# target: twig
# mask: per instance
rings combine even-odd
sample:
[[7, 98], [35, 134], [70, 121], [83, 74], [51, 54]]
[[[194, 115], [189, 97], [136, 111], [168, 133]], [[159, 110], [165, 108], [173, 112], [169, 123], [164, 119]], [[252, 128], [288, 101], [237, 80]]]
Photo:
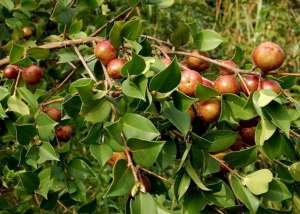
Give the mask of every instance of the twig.
[[44, 106], [59, 102], [63, 102], [64, 100], [64, 98], [58, 98], [53, 100], [51, 100], [43, 103], [40, 105]]
[[171, 47], [172, 47], [174, 46], [170, 43], [166, 41], [156, 38], [152, 36], [146, 35], [140, 35], [143, 37], [147, 39], [153, 40], [154, 41], [160, 44], [164, 44], [167, 45]]
[[136, 168], [140, 169], [145, 172], [149, 174], [162, 180], [169, 183], [173, 183], [170, 181], [166, 178], [160, 175], [155, 173], [156, 172], [153, 172], [145, 168], [139, 166]]
[[281, 76], [291, 76], [300, 77], [300, 72], [291, 73], [287, 72], [269, 72], [268, 74], [276, 75]]
[[291, 132], [289, 132], [291, 136], [292, 136], [298, 139], [299, 141], [300, 139], [300, 134], [299, 134], [296, 132], [292, 130], [289, 131]]
[[238, 76], [243, 86], [244, 86], [246, 90], [246, 94], [248, 97], [251, 93], [244, 79], [240, 73], [237, 73]]
[[69, 211], [69, 209], [59, 200], [57, 200], [57, 203], [64, 209], [63, 213], [65, 213]]
[[16, 94], [17, 89], [19, 82], [21, 74], [22, 71], [19, 69], [18, 75], [14, 85], [13, 96], [17, 95]]
[[[107, 72], [107, 70], [105, 66], [104, 67], [103, 63], [101, 63], [102, 68], [105, 78], [104, 85], [105, 83], [105, 90], [107, 90], [109, 86], [109, 89], [112, 87], [112, 81]], [[107, 86], [108, 84], [108, 87]]]

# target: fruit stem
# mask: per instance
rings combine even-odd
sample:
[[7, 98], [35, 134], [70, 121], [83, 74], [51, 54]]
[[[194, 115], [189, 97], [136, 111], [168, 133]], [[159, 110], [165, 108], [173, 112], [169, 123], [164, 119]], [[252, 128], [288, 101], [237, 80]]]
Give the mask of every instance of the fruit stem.
[[240, 73], [237, 73], [238, 76], [241, 81], [242, 85], [245, 87], [246, 91], [246, 95], [249, 96], [250, 95], [250, 91], [244, 79]]
[[145, 168], [138, 166], [137, 167], [137, 168], [149, 174], [162, 180], [168, 183], [172, 183], [170, 184], [174, 183], [172, 182], [166, 178], [160, 175]]
[[44, 106], [54, 103], [61, 102], [65, 101], [64, 100], [64, 98], [59, 98], [52, 100], [42, 103], [41, 105]]
[[112, 86], [112, 81], [107, 72], [107, 70], [105, 66], [104, 67], [103, 63], [101, 63], [102, 68], [105, 78], [104, 85], [105, 83], [105, 89], [107, 92], [108, 87], [110, 90]]
[[17, 89], [19, 82], [21, 74], [21, 72], [23, 71], [19, 70], [17, 78], [14, 85], [13, 96], [17, 95], [16, 94]]

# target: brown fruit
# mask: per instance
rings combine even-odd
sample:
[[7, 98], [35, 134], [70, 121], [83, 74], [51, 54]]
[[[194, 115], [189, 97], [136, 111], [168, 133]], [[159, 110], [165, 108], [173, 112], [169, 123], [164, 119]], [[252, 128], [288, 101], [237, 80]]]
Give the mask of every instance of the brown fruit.
[[151, 190], [151, 183], [148, 177], [143, 175], [141, 175], [140, 178], [140, 180], [142, 184], [144, 189], [142, 189], [142, 192], [150, 192]]
[[16, 79], [20, 70], [20, 68], [18, 66], [14, 65], [10, 65], [6, 66], [6, 67], [3, 72], [4, 77], [8, 78], [9, 79]]
[[255, 65], [261, 69], [262, 71], [266, 72], [277, 69], [278, 68], [283, 64], [285, 58], [285, 54], [283, 49], [278, 45], [276, 43], [270, 42], [264, 42], [257, 46], [254, 50], [252, 54], [252, 59]]
[[240, 127], [240, 131], [239, 131], [241, 138], [243, 142], [249, 145], [255, 145], [255, 133], [256, 127], [254, 126], [250, 127]]
[[[259, 76], [257, 75], [244, 75], [243, 78], [244, 81], [250, 93], [251, 93], [257, 90], [259, 85]], [[247, 91], [245, 86], [242, 82], [241, 84], [241, 88], [244, 93], [247, 94]]]
[[43, 75], [43, 71], [39, 66], [35, 65], [31, 65], [27, 67], [22, 71], [22, 76], [25, 82], [26, 82], [31, 85], [37, 84], [39, 82]]
[[219, 100], [214, 98], [208, 100], [197, 102], [195, 105], [195, 107], [197, 115], [198, 116], [205, 122], [210, 123], [218, 120], [221, 110], [221, 104]]
[[231, 145], [230, 149], [233, 151], [240, 151], [243, 147], [243, 143], [241, 139], [242, 138], [238, 138], [234, 144], [232, 145]]
[[197, 72], [192, 70], [183, 70], [181, 74], [181, 79], [178, 89], [179, 87], [179, 90], [186, 94], [186, 95], [191, 96], [195, 95], [195, 93], [197, 85], [202, 83], [202, 79], [201, 75]]
[[117, 57], [117, 51], [113, 46], [109, 40], [101, 40], [103, 41], [99, 41], [94, 49], [94, 53], [99, 60], [105, 65], [107, 65], [109, 62]]
[[239, 82], [236, 79], [234, 75], [220, 75], [215, 81], [215, 88], [219, 93], [223, 94], [227, 93], [231, 93], [235, 94], [239, 92], [240, 88]]
[[22, 28], [23, 36], [24, 38], [28, 38], [32, 36], [33, 32], [33, 29], [31, 27], [27, 26], [26, 26]]
[[[222, 75], [226, 75], [233, 74], [234, 72], [226, 68], [220, 66], [219, 69], [220, 74]], [[231, 67], [236, 68], [237, 68], [237, 66], [234, 61], [230, 60], [224, 60], [220, 62]]]
[[121, 58], [117, 59], [114, 59], [109, 62], [107, 66], [107, 72], [110, 77], [115, 79], [119, 79], [122, 78], [121, 71], [121, 70], [123, 66], [126, 62], [126, 60]]
[[73, 133], [73, 129], [72, 126], [68, 125], [63, 125], [65, 126], [61, 126], [57, 127], [55, 131], [57, 139], [60, 141], [64, 141], [64, 142], [68, 141], [71, 137]]
[[117, 161], [121, 159], [126, 159], [126, 156], [124, 152], [113, 152], [113, 153], [111, 157], [107, 162], [107, 164], [111, 165], [109, 166], [114, 166]]
[[55, 121], [57, 121], [57, 122], [61, 120], [61, 111], [59, 109], [51, 107], [48, 107], [44, 109], [44, 111], [49, 117]]
[[214, 88], [214, 82], [206, 78], [202, 77], [202, 85], [203, 85], [210, 88]]
[[[198, 71], [202, 71], [208, 69], [209, 67], [209, 62], [203, 60], [199, 58], [191, 56], [188, 56], [186, 60], [187, 65], [189, 68], [194, 69]], [[207, 57], [209, 56], [207, 52], [201, 52], [197, 50], [193, 50], [192, 53], [193, 54], [197, 56], [201, 55]]]
[[275, 93], [280, 94], [282, 89], [281, 88], [280, 84], [277, 81], [273, 80], [263, 80], [261, 83], [261, 89], [269, 89], [274, 91]]

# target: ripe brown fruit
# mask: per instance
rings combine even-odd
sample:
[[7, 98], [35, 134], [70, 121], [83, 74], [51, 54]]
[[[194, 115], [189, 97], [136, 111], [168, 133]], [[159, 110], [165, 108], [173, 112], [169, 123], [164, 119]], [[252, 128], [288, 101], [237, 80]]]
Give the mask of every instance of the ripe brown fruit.
[[275, 93], [280, 94], [282, 89], [281, 88], [280, 84], [277, 81], [273, 80], [263, 80], [261, 83], [261, 89], [269, 89], [274, 91]]
[[214, 88], [214, 82], [206, 78], [202, 77], [202, 85], [203, 85], [210, 88]]
[[278, 68], [283, 64], [285, 58], [285, 54], [283, 49], [278, 45], [276, 43], [270, 42], [264, 42], [257, 46], [254, 50], [252, 54], [252, 59], [255, 65], [261, 69], [262, 71], [266, 72], [277, 69]]
[[22, 71], [22, 77], [24, 80], [26, 82], [31, 85], [37, 84], [39, 82], [43, 75], [43, 71], [39, 66], [35, 65], [31, 65], [27, 67]]
[[[194, 69], [198, 71], [203, 71], [209, 68], [210, 63], [206, 61], [196, 57], [190, 56], [188, 56], [186, 60], [187, 66], [192, 69]], [[200, 55], [207, 57], [209, 56], [207, 52], [201, 52], [197, 50], [193, 50], [192, 53], [193, 54], [197, 56], [201, 56]]]
[[[220, 74], [222, 75], [226, 75], [233, 74], [234, 72], [226, 68], [220, 66], [219, 69]], [[230, 60], [224, 60], [220, 62], [222, 63], [229, 66], [233, 68], [237, 68], [237, 66], [234, 61]]]
[[221, 110], [221, 104], [219, 100], [215, 98], [214, 98], [207, 100], [198, 102], [195, 104], [195, 108], [197, 115], [198, 116], [205, 122], [209, 123], [217, 121], [219, 117]]
[[181, 76], [181, 80], [178, 88], [179, 88], [180, 92], [181, 91], [185, 94], [189, 96], [191, 96], [195, 95], [195, 93], [197, 85], [202, 83], [202, 76], [197, 72], [192, 70], [188, 70], [186, 69], [182, 71]]
[[119, 79], [122, 78], [121, 74], [121, 70], [123, 66], [126, 62], [126, 60], [121, 58], [117, 59], [114, 59], [109, 62], [107, 66], [107, 72], [110, 77], [115, 79]]
[[94, 49], [94, 53], [99, 60], [105, 65], [107, 65], [109, 62], [117, 57], [117, 51], [113, 46], [109, 40], [101, 40], [103, 41], [99, 41]]
[[222, 75], [218, 77], [215, 82], [215, 88], [219, 93], [223, 94], [227, 93], [231, 93], [235, 94], [239, 92], [240, 88], [239, 82], [236, 79], [234, 75]]
[[107, 164], [111, 165], [109, 166], [114, 166], [117, 161], [121, 159], [126, 159], [126, 156], [124, 152], [113, 152], [113, 153], [111, 157], [107, 162]]
[[250, 127], [240, 127], [240, 131], [239, 131], [241, 138], [243, 142], [249, 145], [255, 145], [255, 133], [256, 127], [254, 126]]
[[55, 121], [57, 121], [57, 122], [61, 120], [61, 111], [59, 109], [51, 107], [46, 107], [44, 110], [44, 111], [49, 117]]
[[73, 129], [72, 126], [68, 125], [63, 125], [65, 126], [61, 126], [57, 127], [55, 131], [57, 139], [60, 141], [64, 141], [64, 142], [68, 141], [71, 137], [73, 133]]
[[33, 32], [33, 29], [31, 27], [27, 26], [26, 26], [22, 28], [23, 36], [24, 38], [28, 38], [32, 36]]
[[243, 143], [241, 138], [237, 138], [237, 139], [233, 145], [231, 145], [230, 149], [233, 151], [240, 151], [243, 147]]
[[257, 90], [259, 86], [259, 76], [257, 75], [247, 75], [243, 76], [244, 83], [245, 81], [246, 87], [242, 82], [241, 84], [241, 88], [244, 93], [247, 94], [246, 86], [247, 86], [248, 89], [250, 93], [251, 93]]
[[10, 65], [6, 66], [6, 67], [3, 72], [4, 77], [8, 78], [9, 79], [16, 79], [20, 70], [20, 68], [18, 66], [14, 65]]

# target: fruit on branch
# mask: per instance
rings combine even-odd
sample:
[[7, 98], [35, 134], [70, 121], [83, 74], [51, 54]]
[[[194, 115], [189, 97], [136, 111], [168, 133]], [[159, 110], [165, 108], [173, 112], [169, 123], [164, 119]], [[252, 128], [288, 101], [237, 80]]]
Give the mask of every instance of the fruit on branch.
[[100, 40], [96, 45], [94, 49], [94, 53], [97, 58], [105, 65], [107, 65], [109, 62], [117, 57], [117, 50], [113, 47], [112, 43], [108, 40]]
[[24, 81], [31, 85], [38, 84], [43, 75], [43, 71], [39, 66], [35, 65], [31, 65], [22, 70], [22, 77]]
[[243, 147], [243, 142], [241, 138], [239, 137], [238, 137], [233, 145], [230, 146], [230, 149], [233, 151], [240, 151]]
[[195, 93], [197, 85], [202, 83], [202, 76], [197, 72], [193, 70], [190, 70], [184, 69], [181, 74], [181, 78], [179, 86], [179, 90], [183, 92], [185, 94], [189, 96], [191, 96], [195, 95]]
[[244, 93], [247, 94], [247, 92], [246, 85], [248, 89], [250, 93], [251, 93], [257, 90], [259, 86], [259, 76], [257, 75], [244, 75], [243, 77], [244, 83], [245, 81], [246, 86], [245, 86], [242, 81], [241, 84], [241, 88]]
[[7, 65], [3, 71], [4, 78], [5, 77], [9, 79], [16, 79], [18, 75], [19, 71], [20, 73], [20, 68], [16, 65], [8, 65], [8, 67]]
[[204, 77], [202, 77], [202, 85], [203, 85], [210, 88], [214, 88], [214, 82]]
[[31, 27], [27, 26], [26, 26], [22, 28], [23, 37], [27, 39], [27, 38], [31, 37], [33, 33], [33, 29]]
[[239, 83], [234, 75], [221, 75], [215, 80], [215, 84], [214, 86], [216, 90], [217, 91], [222, 94], [228, 93], [232, 93], [235, 94], [239, 92], [240, 88], [240, 87]]
[[[187, 66], [192, 69], [199, 71], [203, 71], [209, 68], [210, 63], [206, 61], [197, 57], [189, 56], [188, 56], [186, 60]], [[207, 57], [209, 56], [207, 52], [202, 52], [197, 50], [193, 50], [192, 53], [193, 54], [196, 56], [202, 56], [200, 55]]]
[[221, 110], [221, 105], [220, 100], [219, 100], [215, 98], [213, 98], [195, 103], [195, 108], [197, 116], [199, 116], [204, 122], [209, 123], [217, 121], [219, 117]]
[[68, 125], [65, 125], [57, 127], [55, 131], [57, 139], [60, 141], [64, 141], [64, 142], [68, 141], [71, 137], [73, 133], [73, 129], [72, 126]]
[[57, 122], [61, 120], [61, 110], [58, 109], [53, 107], [47, 107], [43, 109], [43, 110], [52, 120], [57, 121]]
[[274, 91], [275, 93], [280, 94], [282, 90], [280, 85], [277, 81], [273, 80], [263, 80], [261, 83], [261, 89], [269, 89]]
[[283, 63], [285, 58], [285, 54], [283, 49], [277, 44], [272, 42], [264, 42], [257, 46], [254, 50], [252, 54], [252, 59], [255, 65], [261, 69], [262, 71], [267, 72], [274, 70], [280, 67]]
[[[235, 73], [233, 71], [226, 68], [220, 66], [219, 69], [220, 74], [223, 75], [227, 75]], [[233, 68], [237, 68], [237, 66], [234, 61], [230, 60], [222, 60], [224, 61], [220, 61], [220, 62]]]
[[107, 66], [107, 72], [110, 77], [115, 79], [119, 79], [122, 78], [121, 74], [121, 70], [123, 66], [126, 62], [126, 60], [121, 58], [116, 58], [118, 59], [114, 59], [109, 62]]
[[241, 138], [243, 142], [249, 145], [255, 145], [255, 133], [256, 127], [254, 126], [250, 127], [240, 127], [239, 133], [240, 133]]
[[144, 175], [141, 175], [140, 177], [140, 181], [142, 185], [142, 187], [141, 191], [144, 192], [150, 192], [151, 190], [151, 183], [148, 177]]
[[108, 165], [113, 166], [114, 166], [117, 161], [121, 159], [126, 159], [126, 156], [124, 152], [113, 152], [112, 156], [111, 157], [107, 162]]

